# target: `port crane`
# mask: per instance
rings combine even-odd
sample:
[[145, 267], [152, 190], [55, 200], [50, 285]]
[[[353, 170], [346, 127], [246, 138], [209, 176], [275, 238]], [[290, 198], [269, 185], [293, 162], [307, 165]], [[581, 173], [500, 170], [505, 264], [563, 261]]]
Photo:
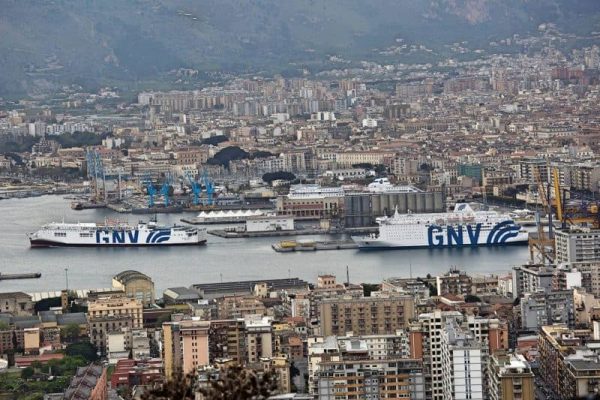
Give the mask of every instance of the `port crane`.
[[567, 203], [567, 198], [572, 196], [571, 190], [561, 188], [560, 181], [560, 177], [558, 168], [553, 168], [553, 184], [555, 195], [555, 202], [556, 216], [560, 223], [562, 228], [566, 228], [571, 225], [583, 225], [596, 228], [600, 228], [600, 221], [599, 206], [596, 201], [587, 201], [583, 199], [578, 199]]
[[194, 205], [198, 205], [200, 201], [201, 191], [202, 193], [202, 188], [200, 184], [194, 179], [193, 179], [191, 175], [188, 171], [186, 174], [186, 178], [188, 179], [193, 195], [193, 203]]
[[152, 181], [149, 176], [145, 178], [144, 183], [145, 184], [148, 196], [148, 207], [154, 207], [154, 198], [157, 193], [157, 191]]
[[171, 182], [172, 182], [171, 175], [168, 173], [165, 175], [166, 179], [163, 184], [160, 191], [163, 196], [164, 202], [164, 206], [168, 208], [170, 200]]
[[209, 177], [206, 170], [203, 173], [203, 175], [202, 180], [206, 191], [207, 197], [207, 205], [212, 206], [213, 204], [214, 188], [214, 184], [210, 178]]

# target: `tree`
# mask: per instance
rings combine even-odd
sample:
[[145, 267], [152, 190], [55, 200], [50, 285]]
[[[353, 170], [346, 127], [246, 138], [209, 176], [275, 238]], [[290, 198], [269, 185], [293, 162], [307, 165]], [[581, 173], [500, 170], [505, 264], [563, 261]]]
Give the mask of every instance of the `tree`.
[[369, 163], [359, 163], [355, 164], [352, 164], [352, 167], [355, 168], [360, 168], [370, 170], [374, 169], [373, 168], [373, 164]]
[[61, 335], [66, 341], [70, 343], [78, 341], [80, 337], [80, 326], [74, 323], [71, 323], [67, 325], [61, 330]]
[[377, 164], [375, 167], [375, 171], [378, 176], [386, 176], [387, 174], [387, 169], [385, 165], [381, 164]]
[[195, 373], [185, 374], [180, 370], [176, 370], [171, 379], [160, 387], [150, 390], [142, 395], [142, 400], [165, 400], [169, 399], [190, 400], [195, 399], [195, 393], [194, 389], [197, 379]]
[[425, 172], [430, 172], [433, 168], [430, 164], [426, 163], [424, 163], [420, 165], [419, 170]]
[[0, 321], [0, 331], [5, 331], [10, 329], [10, 328], [9, 324], [4, 321]]
[[219, 144], [220, 143], [225, 142], [229, 140], [227, 136], [223, 135], [219, 135], [204, 139], [203, 139], [201, 143], [215, 146]]
[[21, 378], [25, 380], [27, 380], [31, 378], [35, 373], [34, 369], [31, 367], [25, 367], [21, 372]]
[[292, 181], [297, 178], [296, 177], [293, 173], [284, 171], [280, 171], [276, 172], [266, 173], [261, 177], [263, 181], [269, 184], [276, 180]]
[[34, 308], [35, 312], [37, 313], [41, 311], [47, 311], [52, 307], [60, 307], [61, 305], [61, 298], [59, 297], [52, 297], [50, 298], [46, 298], [39, 301], [35, 303]]
[[227, 368], [219, 374], [218, 378], [214, 379], [209, 378], [208, 383], [205, 387], [200, 387], [199, 392], [207, 399], [221, 400], [240, 399], [267, 399], [276, 390], [277, 386], [276, 375], [274, 371], [269, 371], [261, 375], [252, 370], [245, 369], [238, 365]]
[[230, 161], [235, 160], [246, 159], [249, 157], [249, 153], [237, 146], [230, 146], [224, 148], [215, 154], [212, 158], [207, 161], [207, 164], [214, 165], [221, 165], [228, 168]]
[[[216, 400], [260, 400], [267, 399], [277, 388], [277, 379], [275, 371], [269, 371], [263, 374], [257, 374], [254, 370], [245, 369], [237, 364], [220, 371], [217, 377], [210, 377], [198, 390], [205, 399]], [[195, 398], [195, 388], [197, 381], [195, 374], [184, 375], [181, 371], [177, 371], [172, 379], [160, 388], [151, 390], [142, 396], [142, 400], [165, 400], [169, 399], [190, 400]]]
[[468, 303], [480, 303], [481, 301], [481, 299], [477, 296], [469, 294], [465, 296], [465, 302]]
[[89, 342], [85, 341], [83, 342], [74, 343], [70, 344], [66, 347], [65, 354], [72, 357], [76, 357], [79, 356], [86, 360], [90, 362], [94, 362], [98, 359], [97, 350], [94, 345]]
[[274, 154], [268, 151], [256, 151], [251, 154], [251, 159], [267, 158], [273, 156], [274, 156]]

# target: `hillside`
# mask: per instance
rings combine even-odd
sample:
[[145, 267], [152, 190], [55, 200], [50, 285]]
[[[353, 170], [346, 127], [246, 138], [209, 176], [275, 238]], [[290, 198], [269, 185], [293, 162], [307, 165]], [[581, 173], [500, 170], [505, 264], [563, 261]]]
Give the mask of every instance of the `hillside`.
[[398, 36], [410, 42], [434, 47], [453, 42], [467, 40], [471, 43], [484, 43], [516, 33], [532, 31], [542, 22], [554, 22], [567, 31], [579, 30], [583, 32], [599, 29], [600, 2], [596, 0], [369, 0], [161, 0], [0, 0], [0, 96], [21, 93], [33, 94], [51, 90], [62, 84], [79, 84], [87, 88], [109, 83], [161, 80], [169, 70], [179, 68], [191, 68], [207, 71], [222, 70], [236, 72], [261, 70], [284, 71], [290, 67], [289, 63], [311, 63], [330, 53], [354, 60], [374, 54], [372, 49], [390, 47]]

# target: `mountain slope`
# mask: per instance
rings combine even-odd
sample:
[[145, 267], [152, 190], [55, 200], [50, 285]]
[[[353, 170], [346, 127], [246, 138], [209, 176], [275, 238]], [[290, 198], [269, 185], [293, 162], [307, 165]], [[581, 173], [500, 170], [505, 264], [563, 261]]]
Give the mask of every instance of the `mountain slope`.
[[567, 30], [599, 30], [600, 1], [594, 0], [369, 0], [162, 0], [0, 0], [0, 95], [27, 92], [31, 94], [52, 90], [56, 85], [73, 83], [93, 87], [107, 82], [142, 81], [161, 78], [169, 70], [182, 67], [212, 70], [249, 71], [261, 69], [280, 70], [287, 68], [289, 62], [311, 62], [327, 54], [336, 54], [353, 59], [370, 56], [373, 48], [383, 48], [392, 44], [397, 37], [431, 46], [466, 40], [472, 43], [484, 43], [516, 33], [531, 31], [541, 22], [554, 22]]

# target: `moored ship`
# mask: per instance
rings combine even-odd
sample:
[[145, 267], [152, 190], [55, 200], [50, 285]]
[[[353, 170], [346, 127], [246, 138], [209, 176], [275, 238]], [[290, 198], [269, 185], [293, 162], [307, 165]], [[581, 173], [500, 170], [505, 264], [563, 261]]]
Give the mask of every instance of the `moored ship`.
[[475, 211], [467, 204], [457, 204], [453, 212], [445, 213], [413, 214], [400, 214], [396, 211], [393, 216], [378, 218], [379, 230], [378, 234], [352, 237], [361, 250], [372, 249], [401, 248], [433, 248], [479, 246], [500, 246], [512, 244], [526, 244], [528, 240], [528, 231], [523, 228], [512, 220], [509, 215], [491, 211]]
[[206, 230], [204, 229], [181, 226], [159, 226], [156, 221], [140, 222], [135, 226], [120, 222], [108, 220], [101, 224], [93, 223], [49, 223], [37, 231], [28, 235], [32, 247], [115, 247], [148, 246], [199, 245], [206, 243]]

